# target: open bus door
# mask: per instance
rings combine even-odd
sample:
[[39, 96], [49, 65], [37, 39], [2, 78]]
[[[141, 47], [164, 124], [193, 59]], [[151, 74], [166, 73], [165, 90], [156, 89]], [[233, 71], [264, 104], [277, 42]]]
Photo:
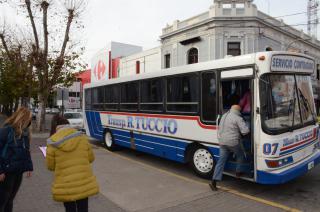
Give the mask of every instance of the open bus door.
[[[254, 146], [253, 137], [254, 127], [252, 123], [253, 118], [253, 94], [254, 89], [253, 82], [253, 68], [245, 68], [247, 69], [228, 70], [220, 72], [219, 81], [219, 99], [218, 103], [219, 122], [220, 122], [222, 115], [229, 111], [233, 104], [243, 104], [244, 101], [249, 101], [242, 105], [242, 109], [241, 113], [243, 118], [250, 129], [250, 133], [247, 135], [242, 137], [240, 142], [242, 150], [244, 151], [245, 159], [244, 163], [240, 164], [241, 170], [244, 178], [253, 179], [254, 175]], [[235, 173], [237, 165], [236, 158], [234, 154], [230, 154], [228, 161], [225, 167], [225, 174], [235, 176]]]

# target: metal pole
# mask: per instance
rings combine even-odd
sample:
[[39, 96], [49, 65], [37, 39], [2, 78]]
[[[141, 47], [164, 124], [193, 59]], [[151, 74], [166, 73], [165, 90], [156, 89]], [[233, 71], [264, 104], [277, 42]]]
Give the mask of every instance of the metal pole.
[[64, 113], [64, 90], [62, 87], [62, 117]]

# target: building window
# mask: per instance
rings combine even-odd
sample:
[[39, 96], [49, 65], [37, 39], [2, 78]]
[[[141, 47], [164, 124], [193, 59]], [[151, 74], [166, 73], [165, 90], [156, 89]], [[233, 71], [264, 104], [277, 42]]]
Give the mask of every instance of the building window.
[[241, 55], [241, 50], [240, 46], [241, 48], [240, 42], [228, 42], [227, 47], [227, 55], [229, 55], [236, 56]]
[[188, 53], [188, 64], [198, 63], [198, 49], [194, 48], [191, 48]]
[[140, 74], [140, 61], [136, 61], [136, 74]]
[[171, 60], [170, 62], [171, 57], [170, 59], [170, 54], [166, 54], [165, 57], [165, 68], [170, 68], [170, 64]]

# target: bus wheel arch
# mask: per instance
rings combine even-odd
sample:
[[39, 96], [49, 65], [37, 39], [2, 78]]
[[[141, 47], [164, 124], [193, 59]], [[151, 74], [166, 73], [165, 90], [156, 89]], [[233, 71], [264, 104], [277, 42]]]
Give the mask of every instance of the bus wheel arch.
[[186, 159], [186, 162], [188, 162], [193, 171], [199, 176], [203, 178], [208, 178], [212, 177], [216, 162], [213, 155], [209, 149], [205, 146], [198, 143], [191, 143], [186, 149], [185, 155]]
[[114, 141], [114, 138], [112, 133], [110, 129], [106, 128], [104, 132], [104, 144], [106, 148], [110, 151], [115, 151], [117, 146], [116, 145]]

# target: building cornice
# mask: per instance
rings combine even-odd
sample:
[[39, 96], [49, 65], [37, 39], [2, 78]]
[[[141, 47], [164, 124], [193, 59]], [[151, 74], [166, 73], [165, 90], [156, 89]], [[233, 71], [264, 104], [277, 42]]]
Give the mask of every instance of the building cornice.
[[[287, 30], [283, 29], [283, 27], [290, 27], [284, 23], [280, 26], [276, 26], [273, 24], [269, 22], [264, 20], [263, 18], [249, 16], [251, 17], [213, 17], [199, 22], [168, 33], [161, 35], [160, 38], [162, 41], [166, 39], [185, 32], [195, 28], [198, 28], [209, 24], [213, 22], [218, 22], [222, 21], [229, 22], [233, 21], [250, 22], [256, 22], [266, 26], [276, 31], [280, 32], [293, 39], [295, 39], [304, 38], [297, 34], [301, 32], [296, 29], [291, 27], [291, 29], [289, 30], [296, 30], [296, 31], [297, 35], [292, 33]], [[298, 42], [304, 43], [308, 45], [310, 45], [319, 50], [320, 50], [320, 42], [318, 43], [317, 43], [310, 41], [312, 38], [304, 34], [305, 38], [303, 41], [303, 39]], [[211, 26], [213, 27], [208, 27], [208, 29], [221, 28], [225, 27], [223, 26]], [[259, 30], [259, 26], [255, 26], [258, 28]], [[280, 20], [279, 23], [281, 23]], [[245, 27], [240, 27], [243, 28]]]

